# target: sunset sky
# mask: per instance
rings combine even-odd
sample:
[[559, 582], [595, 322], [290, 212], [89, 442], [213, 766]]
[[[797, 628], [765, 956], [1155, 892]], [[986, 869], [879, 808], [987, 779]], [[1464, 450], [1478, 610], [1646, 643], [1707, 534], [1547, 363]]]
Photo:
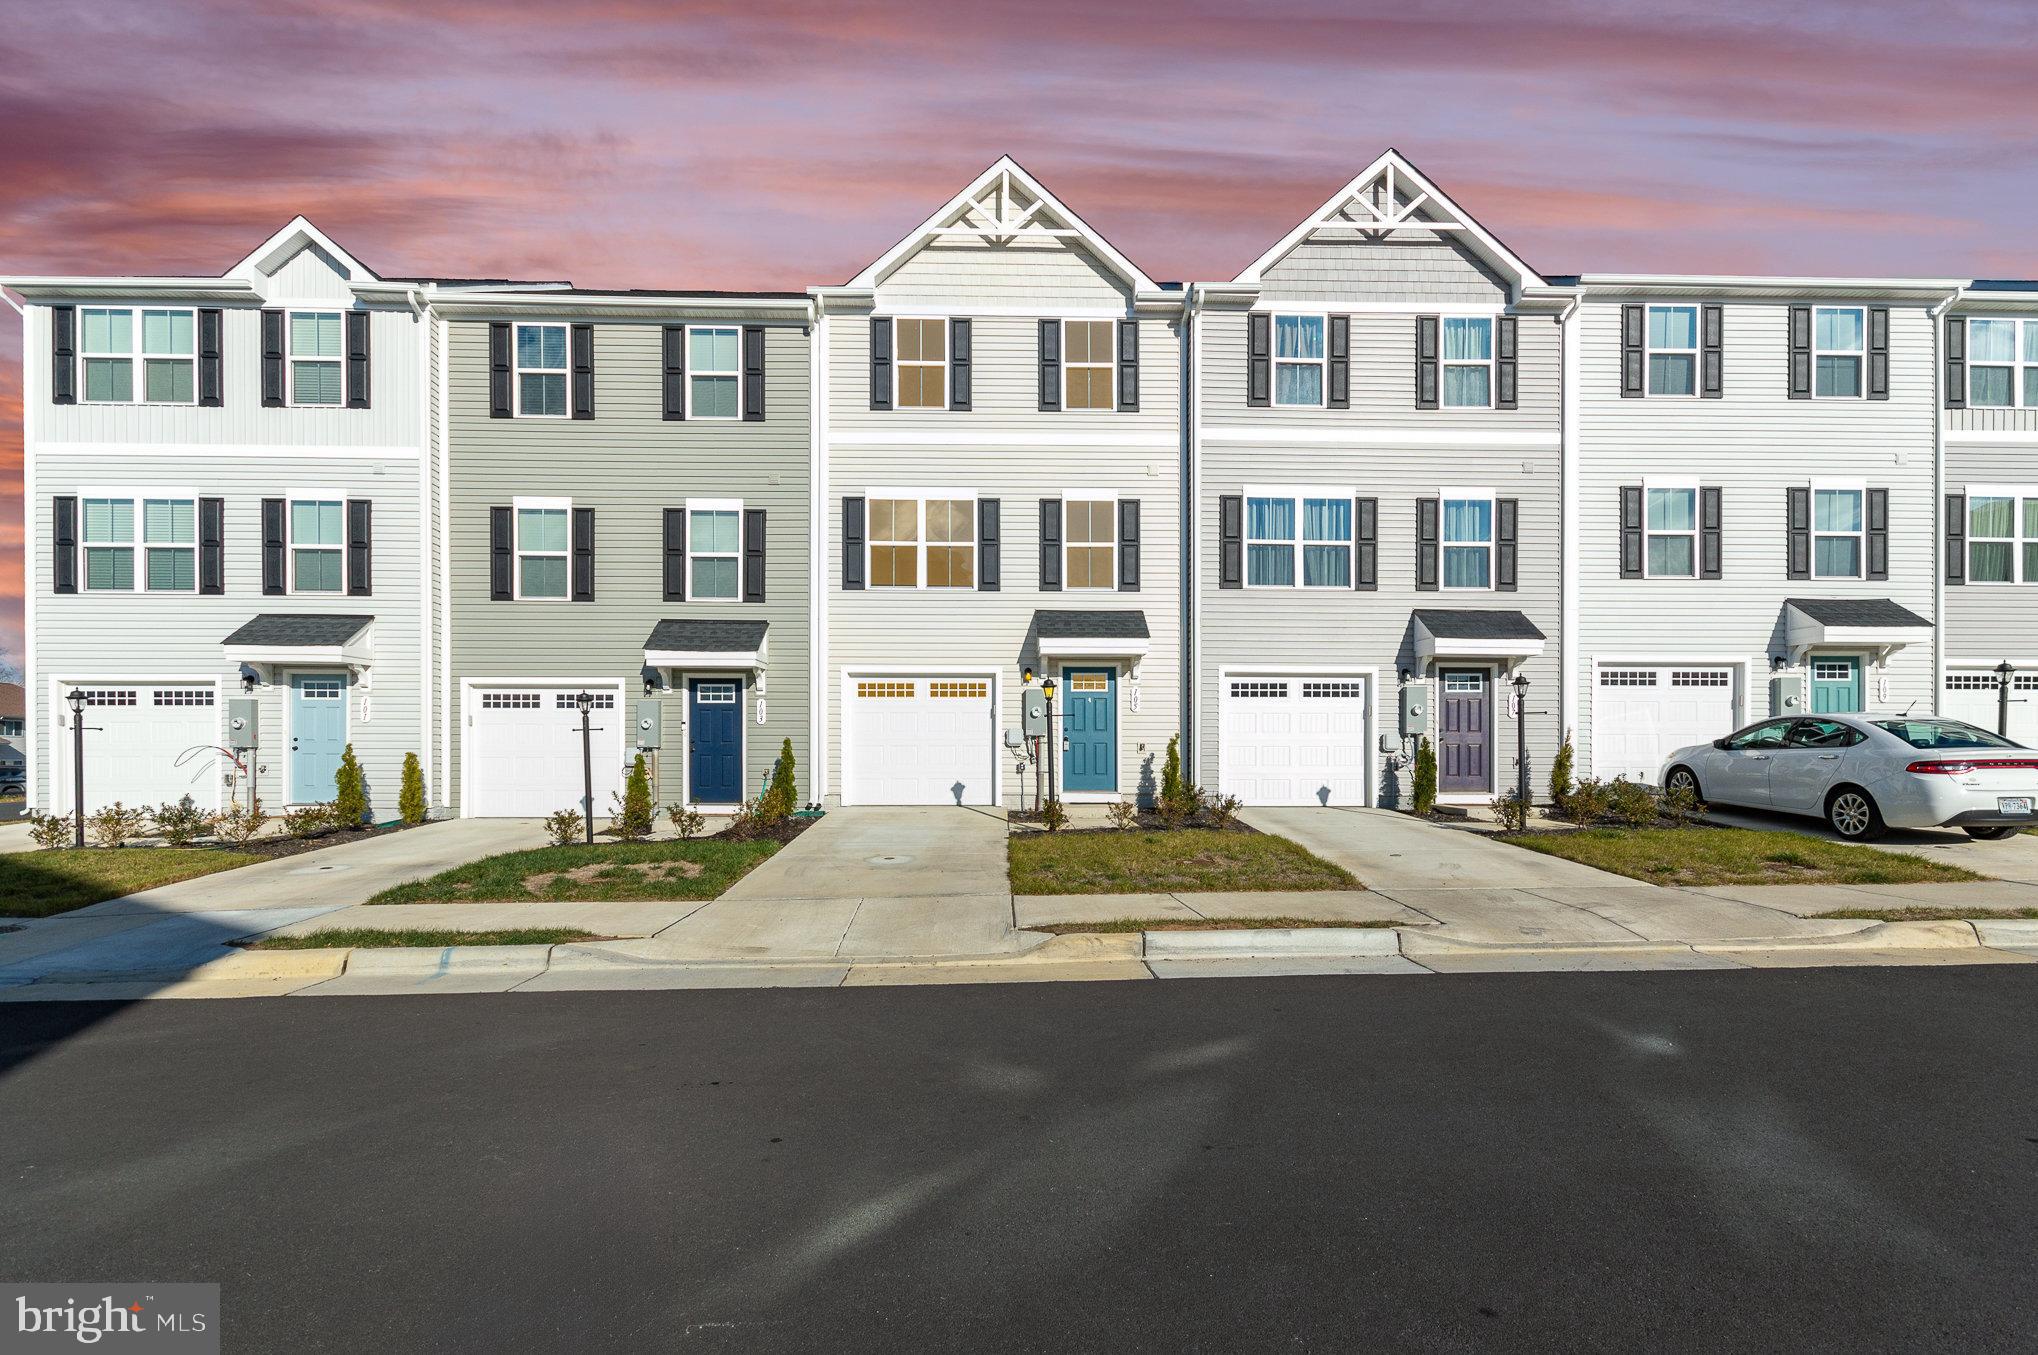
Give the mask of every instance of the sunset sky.
[[[566, 277], [585, 285], [785, 288], [844, 281], [1001, 153], [1011, 153], [1156, 279], [1228, 279], [1387, 145], [1397, 146], [1537, 269], [2038, 276], [2038, 7], [2024, 2], [1719, 4], [1701, 7], [1613, 3], [1228, 4], [1118, 0], [897, 4], [779, 0], [319, 0], [0, 3], [0, 273], [217, 273], [301, 211], [380, 273]], [[0, 327], [0, 655], [20, 659], [20, 330]]]

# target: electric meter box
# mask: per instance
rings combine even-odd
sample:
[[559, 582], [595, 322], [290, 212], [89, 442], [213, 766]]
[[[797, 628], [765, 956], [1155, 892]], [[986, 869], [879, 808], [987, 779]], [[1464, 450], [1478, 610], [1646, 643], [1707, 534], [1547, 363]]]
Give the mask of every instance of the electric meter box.
[[1801, 675], [1791, 674], [1772, 677], [1770, 681], [1770, 693], [1772, 714], [1776, 716], [1802, 714], [1805, 708], [1804, 693], [1804, 681]]
[[641, 750], [656, 750], [662, 746], [662, 703], [657, 697], [639, 699], [636, 703], [635, 746]]
[[1401, 712], [1400, 717], [1403, 737], [1414, 737], [1430, 733], [1430, 689], [1427, 683], [1417, 683], [1404, 686], [1400, 689]]
[[259, 747], [259, 701], [252, 697], [238, 697], [227, 700], [227, 729], [229, 746], [236, 751]]
[[1046, 736], [1049, 732], [1049, 724], [1046, 695], [1040, 687], [1027, 686], [1021, 689], [1021, 732], [1027, 736]]

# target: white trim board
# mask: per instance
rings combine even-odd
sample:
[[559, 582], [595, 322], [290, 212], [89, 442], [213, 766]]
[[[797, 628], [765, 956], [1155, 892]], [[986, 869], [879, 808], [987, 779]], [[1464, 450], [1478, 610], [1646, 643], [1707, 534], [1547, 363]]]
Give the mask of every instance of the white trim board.
[[1552, 452], [1562, 449], [1561, 431], [1490, 429], [1388, 429], [1339, 426], [1268, 426], [1263, 424], [1205, 425], [1200, 440], [1206, 443], [1276, 444], [1285, 443], [1391, 447], [1499, 447]]

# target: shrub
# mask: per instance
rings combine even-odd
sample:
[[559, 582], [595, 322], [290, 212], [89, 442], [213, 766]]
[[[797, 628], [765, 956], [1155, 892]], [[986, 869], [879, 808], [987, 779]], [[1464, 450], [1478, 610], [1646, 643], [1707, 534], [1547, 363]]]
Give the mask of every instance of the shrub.
[[697, 810], [683, 804], [675, 803], [667, 808], [667, 815], [678, 837], [685, 840], [699, 836], [705, 828], [705, 816]]
[[1647, 786], [1627, 780], [1624, 776], [1617, 776], [1608, 788], [1608, 810], [1613, 818], [1624, 826], [1637, 828], [1652, 825], [1658, 817], [1657, 800], [1654, 791]]
[[429, 807], [419, 759], [414, 752], [406, 753], [402, 767], [399, 809], [401, 817], [406, 824], [414, 825], [423, 823], [427, 819]]
[[71, 844], [74, 838], [73, 821], [70, 815], [52, 815], [31, 811], [28, 816], [30, 824], [30, 836], [38, 847], [46, 849], [62, 848]]
[[1207, 798], [1204, 805], [1211, 826], [1220, 830], [1229, 828], [1236, 823], [1238, 814], [1244, 806], [1240, 798], [1233, 795], [1221, 795]]
[[610, 829], [620, 840], [628, 842], [640, 841], [650, 836], [654, 826], [655, 807], [653, 802], [646, 762], [641, 753], [635, 757], [622, 795], [612, 795], [614, 807], [611, 813]]
[[185, 846], [213, 831], [213, 815], [198, 808], [190, 795], [186, 794], [179, 801], [160, 805], [153, 813], [156, 832], [172, 846]]
[[1665, 791], [1659, 798], [1659, 810], [1677, 827], [1692, 826], [1705, 817], [1708, 807], [1693, 788], [1678, 786]]
[[1502, 830], [1509, 832], [1522, 832], [1526, 827], [1529, 815], [1529, 804], [1514, 793], [1494, 797], [1490, 804]]
[[286, 809], [281, 819], [282, 830], [291, 837], [301, 840], [309, 840], [332, 830], [340, 824], [333, 804], [309, 805], [294, 809]]
[[734, 841], [748, 841], [764, 835], [765, 824], [760, 812], [760, 798], [752, 798], [742, 802], [731, 816], [729, 823], [720, 835], [724, 839]]
[[357, 827], [369, 816], [364, 776], [350, 743], [345, 746], [335, 779], [337, 795], [329, 807], [331, 823], [338, 828], [349, 829]]
[[759, 814], [762, 821], [776, 823], [789, 817], [798, 806], [793, 748], [790, 739], [786, 737], [774, 766], [766, 789], [759, 800]]
[[1053, 833], [1058, 832], [1068, 824], [1068, 814], [1065, 805], [1057, 798], [1046, 800], [1040, 812], [1040, 821], [1046, 832]]
[[1611, 804], [1610, 789], [1607, 784], [1592, 778], [1579, 779], [1561, 807], [1564, 819], [1581, 826], [1589, 826], [1607, 815]]
[[1170, 828], [1181, 828], [1194, 821], [1204, 808], [1205, 796], [1183, 771], [1179, 748], [1179, 736], [1171, 736], [1165, 759], [1160, 794], [1154, 807], [1163, 824]]
[[1118, 800], [1111, 803], [1106, 809], [1107, 819], [1112, 827], [1121, 831], [1127, 831], [1136, 828], [1138, 824], [1137, 807], [1131, 802], [1124, 800]]
[[248, 805], [236, 799], [214, 817], [213, 828], [216, 837], [237, 847], [246, 847], [269, 821], [269, 817], [258, 798]]
[[1552, 803], [1560, 809], [1574, 788], [1574, 752], [1571, 738], [1567, 730], [1563, 740], [1553, 759], [1549, 774], [1549, 790]]
[[585, 821], [579, 809], [566, 808], [555, 812], [546, 818], [545, 827], [552, 845], [560, 847], [571, 846], [582, 840]]
[[110, 848], [121, 847], [144, 831], [148, 821], [147, 811], [139, 807], [130, 808], [117, 801], [89, 815], [86, 820], [89, 835], [97, 845]]
[[1158, 803], [1179, 799], [1182, 791], [1183, 781], [1179, 744], [1179, 736], [1171, 736], [1166, 751]]
[[1435, 809], [1438, 790], [1438, 772], [1435, 751], [1425, 735], [1419, 739], [1412, 775], [1412, 804], [1414, 812], [1419, 815], [1430, 815]]

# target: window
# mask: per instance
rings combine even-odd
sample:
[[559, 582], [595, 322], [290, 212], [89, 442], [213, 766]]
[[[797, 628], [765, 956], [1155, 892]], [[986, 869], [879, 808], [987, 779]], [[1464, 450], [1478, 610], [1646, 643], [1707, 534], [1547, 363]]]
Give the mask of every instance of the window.
[[1721, 669], [1705, 670], [1674, 670], [1671, 676], [1671, 686], [1689, 688], [1707, 687], [1726, 688], [1732, 686], [1732, 676], [1729, 670]]
[[2017, 749], [2021, 746], [2001, 736], [1960, 721], [1936, 718], [1873, 720], [1875, 726], [1892, 734], [1916, 748], [1928, 750], [1945, 749], [1994, 748]]
[[2018, 403], [2019, 375], [2021, 371], [2021, 404], [2026, 407], [2038, 407], [2038, 319], [1975, 319], [1968, 320], [1968, 404], [1981, 407], [2007, 407]]
[[88, 591], [132, 591], [135, 585], [134, 562], [134, 512], [132, 499], [86, 499], [82, 502], [84, 586]]
[[1443, 317], [1442, 321], [1443, 375], [1442, 403], [1445, 407], [1490, 408], [1493, 382], [1493, 320], [1489, 317]]
[[1111, 689], [1111, 680], [1108, 674], [1092, 672], [1086, 672], [1067, 676], [1066, 681], [1067, 689], [1071, 692], [1105, 693]]
[[1977, 583], [2038, 582], [2038, 491], [2023, 493], [2005, 491], [1985, 493], [1970, 491], [1968, 499], [1968, 580]]
[[290, 403], [295, 406], [339, 406], [343, 399], [342, 365], [342, 316], [336, 312], [290, 312], [289, 320]]
[[735, 704], [737, 700], [737, 683], [732, 682], [698, 682], [693, 689], [693, 700], [699, 705]]
[[345, 678], [324, 675], [302, 678], [296, 689], [296, 695], [301, 699], [319, 701], [338, 701], [344, 699]]
[[1230, 684], [1229, 695], [1234, 698], [1251, 699], [1285, 699], [1288, 694], [1288, 684], [1283, 681], [1235, 681]]
[[689, 597], [705, 600], [718, 599], [735, 600], [740, 597], [741, 513], [740, 503], [714, 503], [700, 506], [690, 503], [688, 507], [687, 547], [689, 575]]
[[1786, 746], [1796, 748], [1839, 748], [1850, 747], [1863, 741], [1866, 736], [1849, 725], [1833, 720], [1805, 719], [1799, 721], [1787, 736]]
[[1658, 673], [1654, 670], [1640, 669], [1633, 670], [1623, 669], [1607, 669], [1601, 671], [1598, 678], [1598, 685], [1602, 687], [1656, 687], [1658, 683]]
[[895, 404], [898, 408], [944, 409], [947, 403], [946, 320], [941, 318], [922, 319], [901, 318], [894, 320], [896, 381], [897, 385]]
[[1349, 588], [1352, 582], [1353, 503], [1343, 491], [1320, 491], [1314, 495], [1305, 490], [1287, 496], [1249, 495], [1247, 523], [1248, 585], [1261, 587]]
[[857, 694], [859, 698], [878, 699], [907, 699], [915, 696], [916, 684], [909, 681], [858, 681], [857, 686]]
[[950, 681], [936, 680], [929, 683], [929, 696], [938, 699], [985, 699], [989, 693], [989, 684], [985, 681]]
[[[591, 700], [590, 710], [610, 710], [614, 709], [616, 699], [614, 693], [589, 693]], [[557, 709], [578, 711], [579, 706], [578, 699], [579, 693], [560, 692], [554, 695], [554, 704]], [[532, 700], [535, 707], [536, 698]]]
[[1694, 577], [1696, 572], [1697, 506], [1698, 491], [1694, 487], [1650, 488], [1644, 490], [1646, 543], [1645, 574], [1649, 577]]
[[1796, 721], [1792, 718], [1773, 719], [1751, 726], [1731, 736], [1727, 741], [1728, 748], [1734, 750], [1768, 749], [1781, 747], [1785, 737]]
[[569, 553], [570, 534], [568, 506], [523, 506], [516, 506], [517, 596], [521, 599], [564, 599], [568, 597]]
[[1494, 507], [1492, 499], [1485, 497], [1446, 497], [1441, 500], [1442, 530], [1442, 587], [1446, 589], [1486, 589], [1491, 587]]
[[293, 590], [299, 592], [341, 592], [344, 586], [343, 569], [342, 502], [335, 500], [292, 500], [289, 506], [289, 525]]
[[1115, 325], [1112, 321], [1063, 321], [1064, 410], [1112, 410], [1115, 406]]
[[1069, 589], [1115, 589], [1116, 500], [1067, 500], [1064, 505], [1064, 586]]
[[1363, 696], [1363, 683], [1356, 681], [1305, 681], [1302, 685], [1302, 695], [1304, 699], [1355, 699]]
[[539, 709], [541, 705], [541, 696], [534, 692], [487, 692], [482, 694], [481, 705], [483, 710], [524, 709]]
[[1274, 382], [1273, 403], [1278, 406], [1320, 407], [1324, 402], [1325, 380], [1325, 320], [1323, 316], [1275, 315], [1272, 321], [1274, 333]]
[[1696, 394], [1698, 358], [1698, 308], [1694, 306], [1650, 306], [1647, 315], [1647, 390], [1650, 395], [1691, 396]]
[[517, 414], [526, 417], [567, 417], [568, 326], [540, 324], [518, 324], [515, 331]]
[[[87, 307], [79, 309], [79, 359], [83, 368], [83, 399], [96, 403], [134, 402], [180, 404], [195, 404], [195, 312], [187, 309], [141, 309]], [[139, 393], [136, 384], [136, 363], [141, 365]]]
[[687, 332], [688, 409], [693, 418], [735, 420], [740, 418], [740, 329], [736, 327], [690, 328]]
[[1255, 587], [1292, 587], [1295, 579], [1296, 526], [1295, 501], [1289, 498], [1249, 497], [1247, 503], [1247, 585]]
[[215, 694], [212, 688], [159, 688], [154, 691], [152, 697], [153, 705], [160, 707], [209, 707], [215, 705]]
[[1461, 694], [1477, 694], [1485, 691], [1485, 674], [1477, 672], [1458, 671], [1443, 674], [1442, 687], [1446, 693]]
[[1859, 397], [1863, 390], [1862, 374], [1865, 344], [1865, 315], [1860, 308], [1821, 308], [1814, 309], [1813, 329], [1814, 395], [1819, 398]]
[[[196, 591], [196, 500], [188, 498], [143, 498], [138, 516], [134, 498], [87, 498], [82, 501], [83, 526], [84, 586], [89, 591]], [[135, 554], [138, 547], [144, 554], [138, 580]], [[141, 527], [141, 542], [136, 541], [136, 526]]]
[[1858, 489], [1815, 489], [1813, 493], [1813, 577], [1859, 578], [1862, 571], [1865, 491]]
[[869, 501], [869, 581], [872, 588], [973, 588], [975, 584], [975, 500], [964, 498], [873, 498]]

